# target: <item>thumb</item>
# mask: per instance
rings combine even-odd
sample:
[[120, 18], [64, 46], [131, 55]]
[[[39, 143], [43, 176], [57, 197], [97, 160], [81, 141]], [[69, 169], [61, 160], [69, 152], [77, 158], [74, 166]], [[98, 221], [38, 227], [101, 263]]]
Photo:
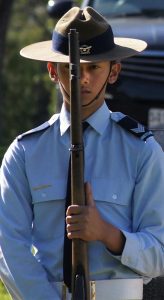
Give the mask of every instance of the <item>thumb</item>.
[[95, 206], [95, 202], [94, 202], [92, 190], [91, 185], [89, 182], [86, 182], [85, 185], [85, 190], [86, 202], [87, 206], [93, 206], [91, 207]]

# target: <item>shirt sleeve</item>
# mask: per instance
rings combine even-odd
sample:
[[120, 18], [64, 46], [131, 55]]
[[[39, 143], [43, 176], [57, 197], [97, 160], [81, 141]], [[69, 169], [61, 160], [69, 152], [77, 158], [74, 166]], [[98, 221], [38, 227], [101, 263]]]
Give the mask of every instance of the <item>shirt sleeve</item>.
[[32, 241], [32, 231], [33, 213], [31, 201], [31, 195], [26, 175], [25, 166], [24, 150], [20, 143], [16, 139], [8, 150], [3, 160], [0, 175], [0, 243], [4, 260], [1, 259], [1, 263], [6, 264], [4, 271], [5, 276], [1, 275], [6, 283], [6, 285], [9, 285], [9, 279], [12, 278], [12, 287], [14, 282], [14, 284], [24, 300], [50, 300], [54, 299], [59, 300], [60, 298], [55, 289], [48, 280], [47, 275], [43, 267], [36, 259], [32, 253], [31, 249]]
[[164, 154], [161, 148], [155, 143], [151, 145], [145, 143], [144, 147], [140, 154], [137, 164], [137, 173], [135, 186], [132, 203], [132, 232], [122, 231], [126, 238], [125, 246], [121, 257], [120, 257], [122, 264], [127, 266], [139, 274], [146, 277], [156, 277], [164, 273]]

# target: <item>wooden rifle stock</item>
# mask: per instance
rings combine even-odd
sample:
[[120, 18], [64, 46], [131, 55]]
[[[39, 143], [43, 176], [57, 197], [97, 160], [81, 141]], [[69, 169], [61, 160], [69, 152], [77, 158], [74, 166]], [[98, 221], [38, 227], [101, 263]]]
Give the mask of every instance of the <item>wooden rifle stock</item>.
[[[71, 127], [71, 193], [71, 203], [78, 205], [85, 205], [84, 175], [84, 152], [83, 148], [82, 127], [82, 114], [81, 110], [80, 89], [80, 68], [79, 45], [78, 33], [75, 29], [71, 29], [69, 35], [69, 47], [70, 69], [70, 105]], [[88, 265], [87, 242], [79, 239], [73, 239], [72, 242], [72, 300], [90, 300], [90, 295], [89, 276]]]

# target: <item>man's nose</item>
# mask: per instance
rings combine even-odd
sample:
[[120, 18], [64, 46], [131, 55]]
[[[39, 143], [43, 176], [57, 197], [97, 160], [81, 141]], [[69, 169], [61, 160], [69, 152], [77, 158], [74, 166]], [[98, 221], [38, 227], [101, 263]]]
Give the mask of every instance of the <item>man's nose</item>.
[[88, 83], [90, 79], [90, 75], [88, 71], [84, 69], [81, 69], [80, 72], [80, 78], [81, 84]]

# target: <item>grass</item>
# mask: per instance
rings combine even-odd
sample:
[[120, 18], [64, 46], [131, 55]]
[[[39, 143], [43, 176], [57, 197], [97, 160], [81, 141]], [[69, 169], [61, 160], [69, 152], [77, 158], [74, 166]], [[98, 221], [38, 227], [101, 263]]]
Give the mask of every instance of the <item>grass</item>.
[[5, 288], [1, 280], [0, 281], [0, 300], [11, 300], [11, 298]]

